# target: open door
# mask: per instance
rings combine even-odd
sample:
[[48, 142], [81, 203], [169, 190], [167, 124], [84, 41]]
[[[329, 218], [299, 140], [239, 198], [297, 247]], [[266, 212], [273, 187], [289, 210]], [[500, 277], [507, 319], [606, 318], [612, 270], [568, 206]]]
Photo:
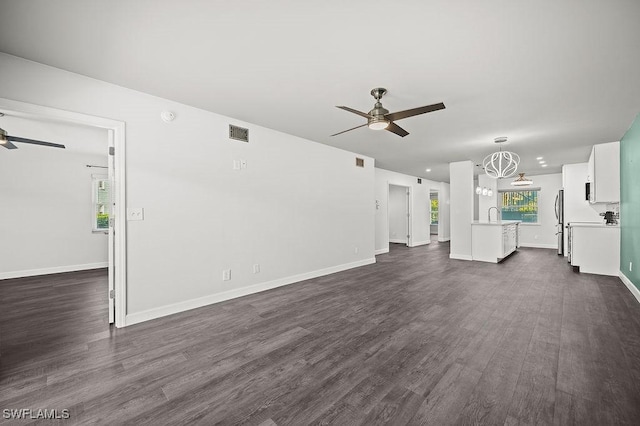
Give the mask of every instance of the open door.
[[412, 246], [411, 231], [411, 192], [410, 187], [392, 184], [388, 184], [388, 221], [389, 243], [400, 243], [410, 247]]
[[429, 209], [430, 213], [429, 222], [429, 228], [430, 240], [433, 238], [439, 239], [440, 232], [439, 215], [439, 195], [438, 191], [432, 190], [430, 192], [430, 202]]
[[115, 158], [114, 153], [114, 134], [113, 130], [108, 130], [108, 174], [109, 196], [109, 212], [108, 245], [108, 309], [109, 323], [113, 324], [115, 320], [115, 231], [114, 226], [115, 222], [114, 217], [115, 206], [114, 199], [115, 201], [114, 193], [115, 189], [114, 180]]

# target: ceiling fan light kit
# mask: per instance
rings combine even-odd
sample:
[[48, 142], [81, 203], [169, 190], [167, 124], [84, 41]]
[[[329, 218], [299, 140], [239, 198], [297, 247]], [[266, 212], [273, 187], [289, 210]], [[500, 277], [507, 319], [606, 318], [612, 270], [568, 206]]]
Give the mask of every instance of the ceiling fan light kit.
[[[514, 175], [520, 162], [520, 157], [515, 153], [507, 151], [502, 151], [500, 146], [500, 150], [486, 156], [483, 161], [483, 167], [487, 175], [494, 178], [507, 178]], [[499, 137], [494, 140], [495, 143], [501, 144], [507, 141], [507, 137]]]
[[383, 118], [374, 117], [374, 118], [369, 119], [368, 123], [368, 127], [373, 130], [382, 130], [386, 129], [389, 125], [389, 121], [388, 121]]
[[367, 113], [362, 112], [345, 106], [338, 106], [336, 107], [355, 114], [367, 119], [367, 123], [332, 135], [330, 136], [334, 136], [366, 126], [373, 130], [387, 130], [401, 137], [407, 136], [409, 132], [397, 125], [394, 121], [430, 112], [445, 109], [444, 103], [440, 103], [391, 113], [387, 109], [383, 107], [380, 100], [387, 91], [385, 88], [375, 88], [371, 90], [371, 95], [375, 98], [376, 102], [373, 108]]

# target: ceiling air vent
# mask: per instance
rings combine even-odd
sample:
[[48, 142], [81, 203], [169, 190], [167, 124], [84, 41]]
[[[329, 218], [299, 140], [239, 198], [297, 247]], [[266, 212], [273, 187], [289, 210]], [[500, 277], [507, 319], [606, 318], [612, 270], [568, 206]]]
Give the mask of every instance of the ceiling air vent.
[[229, 137], [232, 139], [247, 142], [249, 141], [249, 135], [248, 137], [249, 130], [247, 129], [232, 125], [229, 125]]
[[359, 167], [364, 167], [364, 159], [356, 157], [356, 166]]

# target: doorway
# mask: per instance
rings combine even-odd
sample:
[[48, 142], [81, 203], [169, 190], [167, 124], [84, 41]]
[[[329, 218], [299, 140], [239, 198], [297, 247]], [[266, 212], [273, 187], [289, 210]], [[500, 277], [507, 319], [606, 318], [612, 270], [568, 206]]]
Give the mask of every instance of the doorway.
[[[125, 147], [124, 122], [46, 107], [0, 98], [0, 112], [13, 117], [29, 120], [35, 123], [48, 123], [60, 125], [66, 125], [105, 130], [107, 140], [104, 145], [103, 158], [107, 166], [106, 170], [113, 196], [111, 204], [112, 214], [108, 222], [108, 281], [107, 298], [109, 306], [109, 322], [114, 323], [116, 327], [124, 327], [126, 323], [126, 230], [124, 220], [121, 225], [114, 218], [126, 218], [125, 197]], [[17, 270], [24, 273], [16, 276], [32, 276], [50, 273], [73, 271], [72, 267], [67, 267], [58, 271], [52, 268], [29, 271]], [[86, 270], [89, 265], [84, 265]]]
[[389, 184], [388, 189], [389, 193], [388, 198], [388, 215], [389, 243], [405, 244], [407, 246], [411, 247], [411, 187]]
[[433, 241], [438, 241], [439, 229], [439, 205], [438, 190], [430, 190], [429, 211], [430, 213], [429, 218], [430, 240]]

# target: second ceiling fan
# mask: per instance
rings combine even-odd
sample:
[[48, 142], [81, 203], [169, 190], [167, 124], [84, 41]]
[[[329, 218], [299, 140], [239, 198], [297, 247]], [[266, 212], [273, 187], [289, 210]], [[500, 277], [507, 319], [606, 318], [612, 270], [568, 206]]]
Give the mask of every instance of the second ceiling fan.
[[334, 136], [362, 127], [367, 126], [372, 129], [376, 130], [380, 130], [384, 129], [403, 137], [410, 133], [396, 124], [395, 121], [406, 118], [438, 110], [445, 109], [445, 105], [442, 102], [435, 104], [391, 113], [383, 107], [380, 101], [382, 97], [387, 91], [385, 88], [376, 88], [371, 91], [371, 95], [377, 100], [373, 109], [366, 113], [344, 106], [336, 106], [339, 108], [351, 112], [367, 119], [367, 123], [355, 127], [332, 135], [330, 136]]

